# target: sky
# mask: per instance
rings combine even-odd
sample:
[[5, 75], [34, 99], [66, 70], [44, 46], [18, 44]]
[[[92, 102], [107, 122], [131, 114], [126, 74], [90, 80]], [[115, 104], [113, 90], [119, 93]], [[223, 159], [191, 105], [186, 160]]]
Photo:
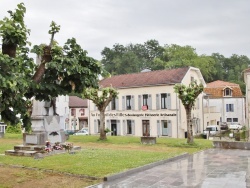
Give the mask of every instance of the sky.
[[61, 46], [65, 43], [67, 39], [74, 37], [84, 50], [88, 51], [88, 56], [101, 60], [101, 52], [105, 47], [112, 48], [114, 44], [118, 43], [125, 46], [129, 44], [143, 44], [147, 41], [153, 39], [157, 40], [161, 46], [175, 44], [182, 46], [188, 45], [193, 47], [199, 55], [210, 55], [215, 52], [228, 57], [234, 54], [250, 56], [250, 0], [41, 0], [0, 0], [0, 20], [9, 15], [7, 10], [13, 10], [17, 8], [17, 4], [23, 2], [26, 8], [25, 20], [26, 26], [32, 30], [28, 40], [34, 45], [38, 45], [42, 43], [49, 43], [50, 37], [48, 32], [51, 21], [55, 21], [61, 28], [60, 32], [56, 34], [55, 39]]

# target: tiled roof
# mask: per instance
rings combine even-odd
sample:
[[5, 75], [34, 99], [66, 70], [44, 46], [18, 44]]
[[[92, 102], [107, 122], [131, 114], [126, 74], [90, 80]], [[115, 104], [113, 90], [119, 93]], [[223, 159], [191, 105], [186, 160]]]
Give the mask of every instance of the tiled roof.
[[229, 82], [218, 80], [213, 82], [207, 84], [207, 85], [204, 89], [204, 91], [205, 93], [210, 95], [213, 98], [220, 98], [224, 96], [224, 92], [223, 92], [225, 88], [229, 88], [232, 89], [232, 97], [243, 97], [242, 91], [241, 90], [239, 84]]
[[172, 84], [181, 83], [182, 80], [186, 74], [189, 69], [189, 67], [185, 67], [183, 68], [172, 69], [166, 70], [161, 70], [146, 72], [135, 73], [131, 74], [127, 74], [112, 76], [112, 77], [101, 80], [99, 84], [102, 87], [106, 87], [123, 88], [138, 87], [156, 85]]
[[82, 99], [76, 96], [69, 96], [69, 108], [86, 108], [88, 107], [88, 103], [87, 99]]

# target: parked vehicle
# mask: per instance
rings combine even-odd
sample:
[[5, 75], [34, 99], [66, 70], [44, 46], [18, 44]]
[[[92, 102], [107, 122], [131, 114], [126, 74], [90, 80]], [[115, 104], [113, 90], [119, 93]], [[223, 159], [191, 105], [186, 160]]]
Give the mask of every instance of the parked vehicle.
[[74, 133], [74, 135], [89, 135], [88, 131], [86, 129], [82, 129], [82, 130], [77, 131], [79, 132]]
[[242, 125], [241, 125], [238, 123], [232, 123], [230, 124], [229, 125], [229, 129], [237, 130], [241, 130], [242, 129]]
[[220, 129], [220, 126], [216, 125], [210, 125], [208, 126], [207, 126], [205, 130], [203, 132], [204, 135], [210, 134], [211, 135], [217, 135], [215, 134], [219, 133]]
[[65, 135], [72, 135], [76, 132], [74, 130], [65, 130]]
[[227, 122], [222, 122], [220, 128], [222, 130], [228, 130], [229, 128]]

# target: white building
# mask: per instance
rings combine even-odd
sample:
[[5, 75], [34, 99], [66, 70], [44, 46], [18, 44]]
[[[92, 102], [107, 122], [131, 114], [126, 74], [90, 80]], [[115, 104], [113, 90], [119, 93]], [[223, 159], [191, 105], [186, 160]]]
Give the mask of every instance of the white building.
[[[218, 80], [207, 84], [206, 88], [204, 88], [204, 92], [208, 95], [204, 101], [205, 105], [210, 107], [210, 111], [205, 111], [210, 114], [211, 118], [207, 121], [204, 117], [204, 124], [207, 125], [218, 125], [222, 122], [227, 122], [228, 124], [233, 123], [240, 123], [241, 125], [245, 125], [245, 98], [242, 93], [239, 85], [234, 83]], [[218, 115], [219, 112], [219, 117]]]
[[[187, 67], [175, 69], [136, 73], [113, 76], [100, 81], [100, 87], [115, 87], [119, 93], [118, 98], [114, 99], [107, 108], [105, 114], [105, 126], [111, 130], [114, 135], [154, 136], [167, 136], [177, 138], [185, 138], [187, 129], [186, 112], [182, 104], [174, 90], [174, 85], [180, 83], [186, 85], [190, 84], [190, 82], [196, 80], [198, 84], [202, 83], [205, 88], [205, 82], [199, 69], [192, 67]], [[192, 111], [193, 125], [193, 130], [194, 134], [201, 133], [203, 129], [202, 94], [200, 94], [197, 99], [195, 106]], [[99, 134], [99, 112], [91, 100], [89, 107], [90, 114], [89, 120], [90, 134]]]

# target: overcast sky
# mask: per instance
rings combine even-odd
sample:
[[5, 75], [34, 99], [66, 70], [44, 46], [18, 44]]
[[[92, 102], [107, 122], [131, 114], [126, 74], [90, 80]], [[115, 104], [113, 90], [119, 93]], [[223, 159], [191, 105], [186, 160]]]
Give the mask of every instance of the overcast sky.
[[101, 51], [106, 47], [112, 48], [114, 44], [118, 43], [125, 46], [130, 43], [143, 43], [151, 39], [159, 41], [160, 45], [168, 44], [189, 45], [193, 47], [199, 55], [204, 54], [219, 53], [229, 58], [232, 54], [242, 55], [246, 55], [250, 58], [250, 0], [25, 0], [21, 1], [17, 0], [0, 0], [0, 20], [9, 15], [6, 11], [15, 9], [18, 3], [24, 2], [27, 10], [25, 17], [25, 21], [28, 28], [32, 30], [29, 40], [33, 45], [43, 43], [49, 43], [50, 37], [48, 33], [49, 27], [52, 20], [61, 26], [60, 33], [55, 36], [60, 45], [64, 44], [68, 38], [75, 37], [84, 50], [88, 50], [88, 55], [99, 60], [101, 59]]

